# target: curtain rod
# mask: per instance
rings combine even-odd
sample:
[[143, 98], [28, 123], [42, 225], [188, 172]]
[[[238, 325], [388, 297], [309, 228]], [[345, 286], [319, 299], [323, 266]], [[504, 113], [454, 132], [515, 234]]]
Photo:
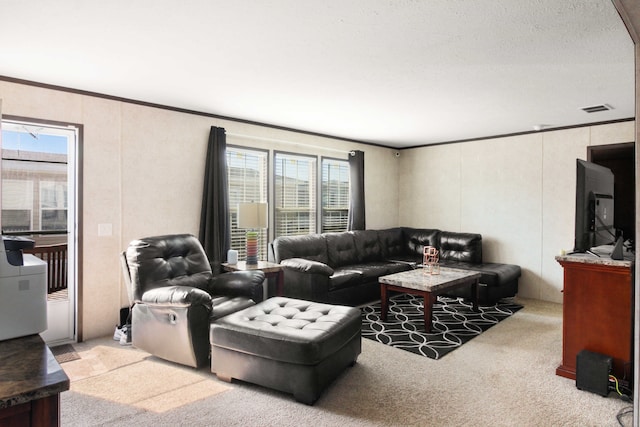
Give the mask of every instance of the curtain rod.
[[300, 146], [316, 149], [341, 153], [348, 154], [352, 156], [355, 155], [355, 150], [349, 150], [349, 151], [330, 148], [318, 146], [302, 144], [302, 143], [272, 138], [261, 137], [249, 135], [240, 134], [228, 132], [226, 135], [236, 137], [263, 141], [270, 142], [281, 143]]

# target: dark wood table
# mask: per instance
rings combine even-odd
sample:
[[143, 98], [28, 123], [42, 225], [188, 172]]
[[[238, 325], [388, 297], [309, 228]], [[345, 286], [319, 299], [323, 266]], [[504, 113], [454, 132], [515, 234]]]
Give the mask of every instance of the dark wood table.
[[283, 296], [284, 292], [283, 268], [280, 264], [263, 261], [258, 261], [258, 264], [254, 265], [247, 265], [245, 261], [240, 261], [235, 264], [223, 263], [222, 265], [225, 271], [240, 271], [259, 270], [264, 272], [266, 279], [272, 277], [276, 278], [276, 296]]
[[439, 267], [439, 274], [430, 274], [427, 269], [420, 268], [379, 277], [379, 281], [381, 288], [381, 317], [384, 322], [387, 318], [389, 291], [406, 293], [423, 297], [424, 301], [424, 320], [426, 333], [430, 333], [432, 328], [432, 307], [438, 296], [451, 290], [463, 286], [471, 286], [472, 306], [474, 311], [478, 311], [478, 284], [482, 273], [475, 271], [465, 270], [443, 267]]

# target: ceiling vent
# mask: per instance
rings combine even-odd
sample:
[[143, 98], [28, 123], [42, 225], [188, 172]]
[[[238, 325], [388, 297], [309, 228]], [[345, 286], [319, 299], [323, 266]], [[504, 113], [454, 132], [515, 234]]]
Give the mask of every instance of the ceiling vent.
[[614, 109], [609, 105], [607, 104], [602, 104], [600, 105], [596, 105], [582, 108], [582, 110], [588, 113], [592, 113], [606, 111]]

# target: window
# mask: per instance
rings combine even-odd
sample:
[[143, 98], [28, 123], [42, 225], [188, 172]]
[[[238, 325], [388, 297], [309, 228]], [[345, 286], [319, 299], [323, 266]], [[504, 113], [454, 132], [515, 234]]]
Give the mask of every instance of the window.
[[349, 197], [349, 161], [336, 159], [322, 158], [322, 190], [321, 188], [322, 199], [321, 232], [333, 232], [346, 231], [348, 227]]
[[41, 230], [66, 230], [67, 226], [67, 187], [66, 182], [40, 181], [40, 196]]
[[[269, 230], [260, 230], [259, 245], [259, 259], [267, 259], [266, 249], [269, 239], [290, 235], [302, 235], [319, 232], [347, 231], [350, 200], [349, 181], [349, 165], [348, 160], [273, 151], [273, 170], [269, 166], [270, 151], [234, 146], [227, 146], [229, 205], [231, 225], [231, 248], [239, 251], [239, 259], [246, 258], [246, 230], [237, 228], [237, 204], [243, 202], [269, 202], [270, 226]], [[273, 184], [273, 197], [267, 188]], [[273, 180], [270, 185], [269, 172]]]
[[301, 235], [315, 233], [317, 229], [316, 224], [316, 189], [317, 159], [313, 157], [275, 152], [275, 237], [287, 235]]
[[[267, 202], [268, 152], [228, 146], [226, 151], [228, 175], [229, 203], [231, 230], [231, 248], [237, 250], [239, 254], [239, 259], [246, 259], [246, 230], [237, 228], [237, 204], [243, 202]], [[266, 249], [267, 245], [267, 230], [259, 230], [259, 250], [258, 257], [261, 261], [267, 259]]]
[[[3, 232], [10, 232], [27, 231], [32, 229], [33, 193], [33, 181], [27, 180], [3, 179], [2, 186], [2, 228]], [[7, 166], [6, 161], [3, 164], [3, 171]]]
[[42, 230], [67, 232], [67, 152], [68, 132], [33, 124], [2, 121], [2, 200], [1, 223], [3, 232], [41, 231]]

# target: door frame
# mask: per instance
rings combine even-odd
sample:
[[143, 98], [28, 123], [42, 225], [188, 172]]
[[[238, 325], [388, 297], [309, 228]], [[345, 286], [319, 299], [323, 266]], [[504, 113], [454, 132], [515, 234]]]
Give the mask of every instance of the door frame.
[[76, 279], [75, 300], [75, 336], [76, 342], [83, 342], [83, 336], [83, 251], [83, 154], [84, 126], [78, 123], [64, 122], [22, 116], [8, 115], [4, 114], [0, 116], [0, 121], [9, 121], [26, 122], [48, 126], [65, 128], [72, 127], [76, 129], [77, 135], [75, 150], [75, 177], [76, 185], [74, 201], [75, 215], [75, 226], [73, 231], [69, 230], [71, 236], [75, 232], [75, 275]]

